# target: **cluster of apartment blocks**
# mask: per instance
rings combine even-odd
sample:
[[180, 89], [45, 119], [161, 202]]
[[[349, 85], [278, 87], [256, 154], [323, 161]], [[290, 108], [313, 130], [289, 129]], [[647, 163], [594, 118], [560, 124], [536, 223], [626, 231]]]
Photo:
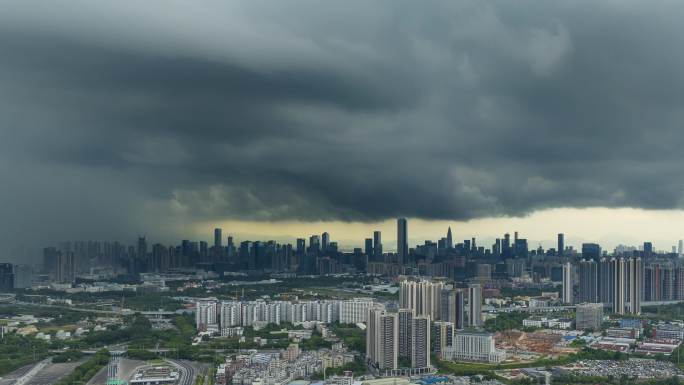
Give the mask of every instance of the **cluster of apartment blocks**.
[[212, 298], [196, 301], [196, 324], [199, 331], [204, 331], [214, 328], [218, 330], [241, 326], [253, 326], [257, 324], [266, 324], [297, 323], [315, 321], [325, 323], [365, 323], [367, 319], [367, 313], [374, 303], [373, 298], [358, 298], [347, 300], [299, 301], [275, 301], [269, 302], [261, 300], [253, 301], [221, 301]]
[[[613, 313], [620, 314], [630, 313], [641, 314], [641, 301], [677, 301], [684, 300], [684, 267], [670, 261], [651, 261], [644, 265], [641, 258], [637, 257], [623, 258], [624, 257], [604, 258], [597, 259], [586, 259], [578, 262], [576, 275], [579, 279], [575, 280], [575, 265], [568, 262], [564, 265], [563, 276], [563, 303], [601, 303], [611, 306]], [[574, 290], [576, 285], [578, 290]]]
[[[453, 288], [441, 281], [416, 280], [404, 279], [400, 282], [399, 310], [391, 312], [378, 303], [368, 310], [367, 343], [367, 361], [381, 371], [396, 369], [400, 358], [409, 360], [412, 368], [424, 368], [430, 366], [430, 356], [432, 351], [442, 359], [448, 359], [493, 362], [500, 362], [505, 359], [505, 353], [496, 349], [492, 334], [473, 330], [463, 330], [467, 326], [477, 328], [482, 326], [482, 289], [480, 285], [471, 285], [466, 289]], [[467, 308], [465, 300], [467, 295]]]

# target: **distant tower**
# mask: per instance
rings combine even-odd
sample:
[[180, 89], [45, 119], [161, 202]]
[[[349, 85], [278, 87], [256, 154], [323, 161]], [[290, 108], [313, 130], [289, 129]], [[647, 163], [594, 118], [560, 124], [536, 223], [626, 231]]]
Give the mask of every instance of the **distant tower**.
[[397, 221], [397, 247], [398, 261], [401, 265], [406, 262], [408, 258], [408, 251], [407, 228], [407, 218], [399, 218]]
[[449, 226], [446, 238], [447, 245], [447, 249], [453, 249], [453, 241], [451, 228]]
[[374, 245], [373, 249], [375, 258], [378, 261], [382, 259], [382, 255], [383, 249], [382, 250], [381, 232], [379, 231], [374, 231], [373, 235]]
[[324, 232], [322, 235], [321, 240], [322, 238], [322, 251], [325, 252], [327, 251], [330, 245], [330, 236], [328, 232]]
[[678, 242], [678, 248], [677, 250], [679, 258], [680, 256], [681, 258], [684, 252], [684, 241], [680, 239]]
[[214, 231], [214, 245], [217, 249], [218, 248], [222, 247], [222, 229], [220, 228], [215, 228]]
[[558, 235], [557, 246], [557, 255], [563, 257], [564, 255], [564, 235], [563, 233], [559, 233]]

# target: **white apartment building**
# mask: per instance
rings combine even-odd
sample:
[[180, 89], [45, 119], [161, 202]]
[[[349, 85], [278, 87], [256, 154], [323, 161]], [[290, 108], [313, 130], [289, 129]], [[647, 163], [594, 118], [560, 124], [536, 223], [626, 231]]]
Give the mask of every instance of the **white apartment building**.
[[492, 333], [467, 331], [457, 331], [454, 336], [454, 342], [453, 346], [444, 348], [443, 358], [450, 360], [476, 361], [492, 363], [499, 363], [506, 359], [506, 352], [496, 349]]

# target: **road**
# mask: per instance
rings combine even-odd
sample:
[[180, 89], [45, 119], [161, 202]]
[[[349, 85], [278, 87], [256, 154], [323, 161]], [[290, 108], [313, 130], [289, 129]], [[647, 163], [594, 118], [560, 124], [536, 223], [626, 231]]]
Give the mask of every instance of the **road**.
[[180, 380], [178, 385], [193, 385], [195, 380], [196, 374], [196, 369], [192, 365], [192, 364], [186, 361], [178, 360], [166, 360], [178, 368], [180, 372], [181, 376]]
[[38, 363], [27, 365], [7, 374], [3, 377], [0, 378], [0, 385], [10, 385], [14, 384], [17, 380], [27, 374], [31, 369], [35, 367]]

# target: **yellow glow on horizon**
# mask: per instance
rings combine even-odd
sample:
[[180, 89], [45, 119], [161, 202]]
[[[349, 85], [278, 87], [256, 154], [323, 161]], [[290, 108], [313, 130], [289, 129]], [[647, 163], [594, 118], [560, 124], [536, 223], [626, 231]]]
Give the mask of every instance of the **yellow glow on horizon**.
[[[648, 210], [628, 208], [598, 208], [557, 208], [538, 211], [523, 217], [495, 217], [475, 219], [467, 221], [428, 220], [408, 218], [409, 238], [411, 247], [428, 239], [434, 241], [446, 235], [447, 228], [451, 226], [455, 242], [476, 237], [479, 244], [489, 248], [494, 238], [518, 231], [521, 238], [528, 238], [529, 248], [535, 248], [540, 244], [544, 247], [554, 247], [557, 233], [565, 233], [567, 245], [579, 247], [582, 242], [599, 242], [604, 249], [612, 250], [617, 244], [640, 245], [645, 241], [652, 241], [658, 250], [668, 250], [680, 239], [684, 238], [684, 210]], [[228, 234], [234, 235], [237, 241], [247, 239], [284, 239], [307, 238], [312, 234], [320, 234], [325, 231], [330, 232], [332, 241], [339, 241], [341, 246], [363, 246], [363, 239], [372, 237], [373, 230], [381, 230], [383, 245], [388, 252], [394, 250], [396, 239], [396, 219], [370, 223], [362, 222], [323, 221], [313, 222], [291, 221], [264, 222], [231, 220], [199, 223], [192, 228], [194, 234], [202, 238], [210, 239], [214, 227], [223, 228], [224, 239]]]

